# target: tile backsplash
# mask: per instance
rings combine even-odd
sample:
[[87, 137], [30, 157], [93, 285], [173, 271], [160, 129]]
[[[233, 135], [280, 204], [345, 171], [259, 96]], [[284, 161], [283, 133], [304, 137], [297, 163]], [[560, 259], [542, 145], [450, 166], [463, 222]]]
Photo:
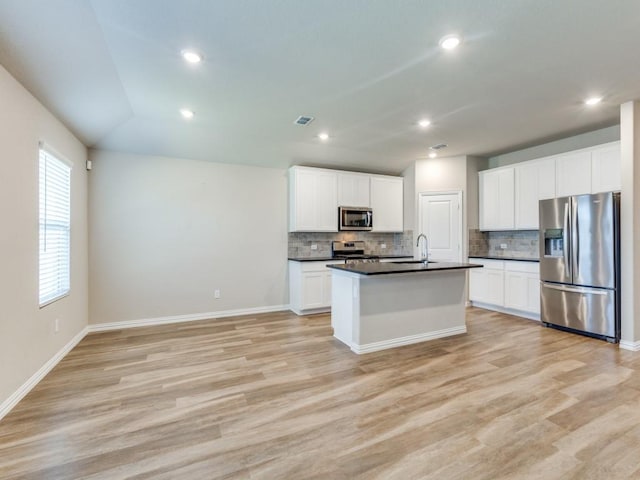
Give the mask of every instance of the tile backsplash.
[[[410, 229], [401, 233], [348, 232], [303, 232], [289, 232], [288, 237], [288, 257], [331, 257], [331, 242], [335, 240], [348, 241], [365, 241], [365, 253], [376, 255], [402, 255], [413, 256], [412, 246], [413, 233]], [[318, 245], [316, 250], [310, 249], [313, 244]], [[381, 248], [384, 243], [387, 249]]]
[[[469, 229], [469, 256], [486, 256], [539, 259], [539, 234], [537, 230], [527, 231], [501, 231], [483, 232], [476, 229]], [[506, 249], [501, 248], [502, 243], [507, 245]]]

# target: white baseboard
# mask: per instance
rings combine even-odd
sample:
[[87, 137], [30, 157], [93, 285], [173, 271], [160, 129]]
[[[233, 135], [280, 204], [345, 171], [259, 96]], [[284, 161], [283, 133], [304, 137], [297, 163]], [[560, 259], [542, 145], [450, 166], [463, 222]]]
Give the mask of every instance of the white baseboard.
[[471, 305], [472, 306], [498, 312], [529, 319], [531, 320], [540, 321], [540, 314], [529, 312], [522, 311], [498, 306], [491, 304], [486, 304], [481, 302], [473, 301], [472, 300]]
[[89, 332], [98, 332], [116, 330], [146, 326], [151, 326], [196, 321], [237, 316], [276, 312], [289, 310], [289, 305], [274, 305], [276, 306], [257, 307], [245, 309], [240, 309], [201, 313], [171, 316], [141, 319], [112, 322], [89, 325]]
[[633, 342], [631, 341], [624, 340], [620, 340], [619, 344], [619, 348], [622, 349], [637, 352], [635, 351], [640, 351], [640, 341]]
[[7, 415], [16, 405], [22, 399], [74, 348], [86, 335], [89, 330], [86, 326], [76, 335], [60, 350], [52, 357], [34, 374], [8, 398], [0, 404], [0, 419]]
[[330, 307], [326, 307], [311, 309], [302, 310], [291, 307], [290, 310], [294, 312], [296, 315], [301, 316], [316, 314], [332, 312]]
[[402, 337], [383, 341], [360, 345], [352, 344], [350, 347], [353, 352], [359, 354], [363, 354], [396, 347], [408, 345], [450, 336], [462, 334], [467, 332], [466, 326], [460, 326], [427, 333]]

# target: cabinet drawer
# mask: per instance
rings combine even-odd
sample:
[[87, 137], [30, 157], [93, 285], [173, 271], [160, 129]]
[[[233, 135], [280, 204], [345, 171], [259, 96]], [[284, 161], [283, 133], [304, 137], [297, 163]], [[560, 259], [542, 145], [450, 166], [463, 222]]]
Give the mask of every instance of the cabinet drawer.
[[470, 258], [468, 263], [473, 264], [482, 265], [486, 268], [489, 269], [504, 270], [505, 262], [506, 261], [489, 259]]
[[301, 266], [302, 272], [323, 272], [328, 270], [327, 265], [338, 264], [344, 264], [344, 260], [331, 260], [329, 261], [318, 261], [300, 262]]
[[539, 273], [539, 263], [535, 262], [517, 261], [505, 261], [505, 270], [512, 272], [535, 273]]

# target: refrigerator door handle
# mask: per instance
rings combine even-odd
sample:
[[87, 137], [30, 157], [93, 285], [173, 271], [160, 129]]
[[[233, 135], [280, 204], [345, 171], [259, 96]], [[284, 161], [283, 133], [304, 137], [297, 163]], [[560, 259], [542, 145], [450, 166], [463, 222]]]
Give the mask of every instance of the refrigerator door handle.
[[569, 201], [564, 206], [564, 217], [562, 238], [563, 242], [563, 255], [565, 275], [568, 277], [571, 277], [570, 250], [570, 241], [568, 237], [570, 229], [569, 212]]
[[542, 287], [567, 292], [574, 293], [594, 295], [607, 295], [611, 290], [597, 289], [581, 287], [563, 286], [564, 285], [551, 284], [546, 282], [542, 282]]
[[571, 234], [572, 236], [572, 245], [571, 249], [572, 259], [572, 271], [575, 267], [574, 283], [579, 275], [580, 251], [579, 222], [578, 205], [576, 200], [574, 198], [573, 203], [572, 219], [574, 223]]

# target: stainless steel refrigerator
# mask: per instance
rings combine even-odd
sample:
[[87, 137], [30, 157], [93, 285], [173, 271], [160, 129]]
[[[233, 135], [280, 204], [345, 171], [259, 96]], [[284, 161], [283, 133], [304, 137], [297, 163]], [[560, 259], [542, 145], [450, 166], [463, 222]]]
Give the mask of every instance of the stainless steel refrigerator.
[[583, 195], [545, 200], [539, 202], [540, 227], [541, 322], [548, 326], [555, 326], [599, 337], [615, 343], [620, 339], [619, 210], [620, 194], [610, 193]]

